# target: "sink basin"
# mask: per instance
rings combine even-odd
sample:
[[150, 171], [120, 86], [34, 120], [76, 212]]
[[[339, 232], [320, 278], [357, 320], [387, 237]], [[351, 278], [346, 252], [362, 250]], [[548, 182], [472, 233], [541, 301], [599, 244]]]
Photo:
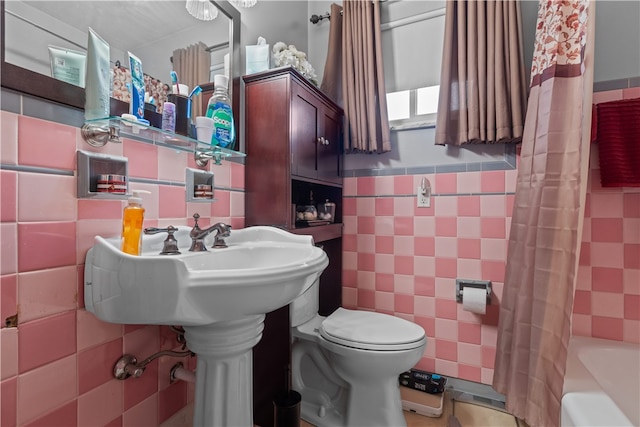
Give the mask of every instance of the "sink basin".
[[[100, 319], [111, 323], [196, 326], [237, 319], [250, 315], [264, 314], [288, 304], [312, 285], [329, 263], [323, 250], [314, 246], [311, 236], [295, 235], [274, 227], [250, 227], [233, 231], [226, 241], [229, 248], [211, 249], [205, 252], [188, 252], [190, 244], [189, 227], [179, 226], [175, 234], [181, 255], [160, 255], [166, 234], [143, 235], [141, 256], [132, 256], [120, 251], [120, 238], [95, 237], [94, 245], [87, 254], [85, 268], [85, 307]], [[210, 249], [214, 239], [210, 235], [205, 242]]]
[[[252, 227], [232, 231], [231, 236], [225, 239], [228, 247], [200, 252], [188, 252], [191, 242], [189, 227], [182, 226], [174, 233], [181, 255], [160, 255], [166, 234], [143, 235], [141, 256], [132, 256], [120, 251], [120, 238], [106, 239], [98, 236], [86, 256], [84, 288], [86, 309], [103, 321], [127, 324], [151, 324], [183, 326], [188, 348], [197, 355], [194, 426], [224, 427], [229, 426], [252, 427], [252, 349], [261, 339], [266, 313], [287, 305], [314, 283], [329, 263], [324, 251], [314, 245], [311, 236], [300, 236], [272, 227]], [[209, 249], [212, 245], [214, 238], [204, 241]]]

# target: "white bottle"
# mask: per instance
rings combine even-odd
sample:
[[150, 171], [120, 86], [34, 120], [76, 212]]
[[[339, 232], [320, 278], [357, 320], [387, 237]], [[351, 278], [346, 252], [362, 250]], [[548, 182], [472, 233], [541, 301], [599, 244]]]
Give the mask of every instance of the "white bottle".
[[211, 141], [211, 145], [232, 149], [235, 141], [235, 129], [233, 115], [231, 107], [231, 102], [227, 92], [228, 86], [228, 78], [224, 75], [216, 75], [214, 78], [214, 93], [209, 100], [206, 115], [214, 120], [214, 129]]

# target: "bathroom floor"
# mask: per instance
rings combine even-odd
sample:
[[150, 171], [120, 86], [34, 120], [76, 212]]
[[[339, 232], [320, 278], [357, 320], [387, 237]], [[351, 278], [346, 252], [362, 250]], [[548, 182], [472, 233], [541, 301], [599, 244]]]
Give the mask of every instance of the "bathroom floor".
[[[408, 427], [529, 427], [526, 423], [505, 412], [495, 409], [483, 406], [477, 404], [454, 400], [450, 397], [449, 393], [445, 393], [443, 409], [443, 414], [439, 417], [429, 417], [410, 412], [403, 411]], [[163, 423], [160, 427], [191, 427], [193, 424], [193, 403], [182, 409], [170, 419]], [[301, 421], [300, 427], [314, 427], [313, 425], [302, 420]]]
[[[442, 416], [436, 418], [424, 416], [415, 413], [404, 411], [405, 418], [407, 422], [408, 427], [516, 427], [527, 427], [525, 423], [516, 419], [514, 416], [499, 410], [471, 403], [456, 401], [445, 394], [445, 398]], [[313, 425], [301, 420], [301, 427], [314, 427]], [[456, 419], [449, 420], [452, 414]], [[458, 424], [454, 421], [457, 420]]]

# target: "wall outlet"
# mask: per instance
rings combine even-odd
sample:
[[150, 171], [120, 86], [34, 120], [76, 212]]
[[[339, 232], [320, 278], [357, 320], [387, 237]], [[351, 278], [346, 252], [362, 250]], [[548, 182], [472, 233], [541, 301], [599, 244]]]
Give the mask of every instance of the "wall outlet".
[[417, 207], [420, 207], [429, 208], [431, 204], [431, 189], [429, 188], [424, 188], [418, 185], [416, 195], [417, 193]]

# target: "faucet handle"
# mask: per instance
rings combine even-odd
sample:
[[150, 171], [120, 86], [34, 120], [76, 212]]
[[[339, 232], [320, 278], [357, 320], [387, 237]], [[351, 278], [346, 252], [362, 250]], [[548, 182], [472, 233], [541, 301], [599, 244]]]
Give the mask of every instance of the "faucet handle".
[[214, 238], [214, 243], [212, 248], [226, 248], [228, 247], [224, 239], [225, 238], [230, 236], [232, 226], [224, 223], [218, 223], [219, 228]]
[[194, 225], [190, 233], [191, 237], [193, 237], [198, 234], [200, 233], [201, 229], [199, 226], [198, 221], [200, 217], [201, 216], [197, 213], [194, 213], [193, 216], [195, 224]]
[[171, 225], [166, 228], [160, 228], [150, 227], [144, 229], [144, 233], [151, 235], [166, 232], [167, 236], [163, 243], [164, 244], [163, 249], [160, 253], [160, 255], [176, 255], [180, 254], [178, 247], [177, 241], [174, 236], [174, 234], [178, 229]]

